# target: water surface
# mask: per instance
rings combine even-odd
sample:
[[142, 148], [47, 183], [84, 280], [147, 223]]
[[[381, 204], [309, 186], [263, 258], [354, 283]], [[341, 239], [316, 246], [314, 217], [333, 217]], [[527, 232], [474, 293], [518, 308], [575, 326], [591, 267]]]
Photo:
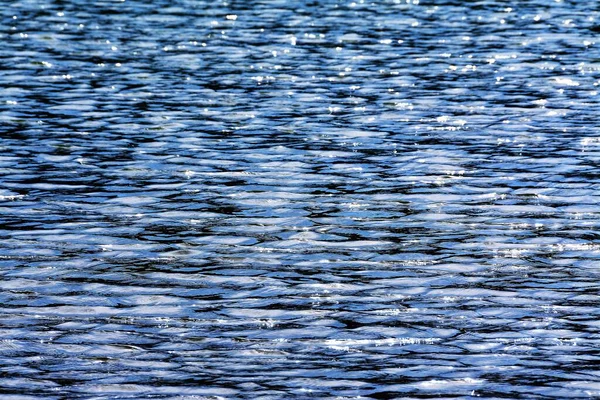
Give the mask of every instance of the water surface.
[[535, 0], [526, 2], [480, 1], [154, 1], [20, 0], [0, 7], [0, 392], [3, 398], [107, 399], [166, 398], [522, 398], [600, 397], [600, 307], [600, 130], [598, 126], [600, 71], [600, 8], [593, 2]]

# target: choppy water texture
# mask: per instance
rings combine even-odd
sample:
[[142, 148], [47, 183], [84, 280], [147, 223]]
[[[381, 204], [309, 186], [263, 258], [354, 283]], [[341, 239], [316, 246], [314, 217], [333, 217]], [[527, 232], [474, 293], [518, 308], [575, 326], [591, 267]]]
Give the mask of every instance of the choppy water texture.
[[600, 283], [600, 143], [598, 87], [600, 83], [600, 6], [594, 1], [277, 1], [83, 1], [21, 0], [0, 7], [0, 219], [0, 385], [2, 398], [340, 398], [500, 397], [533, 399], [600, 396]]

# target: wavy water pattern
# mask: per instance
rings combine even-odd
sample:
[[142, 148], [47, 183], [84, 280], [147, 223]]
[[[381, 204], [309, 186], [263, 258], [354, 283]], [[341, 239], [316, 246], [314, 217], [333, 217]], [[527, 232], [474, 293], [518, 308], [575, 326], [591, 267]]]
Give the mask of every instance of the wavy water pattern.
[[513, 2], [487, 0], [285, 1], [108, 1], [16, 0], [0, 8], [0, 395], [7, 399], [262, 398], [591, 398], [600, 396], [600, 283], [600, 96], [600, 7], [595, 3], [569, 0]]

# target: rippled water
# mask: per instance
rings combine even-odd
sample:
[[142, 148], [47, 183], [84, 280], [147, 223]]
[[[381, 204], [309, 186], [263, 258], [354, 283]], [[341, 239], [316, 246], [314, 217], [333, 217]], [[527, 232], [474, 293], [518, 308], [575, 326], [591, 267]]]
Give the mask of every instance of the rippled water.
[[0, 272], [0, 392], [3, 398], [339, 398], [460, 397], [555, 398], [600, 396], [600, 283], [600, 96], [600, 8], [596, 2], [539, 0], [526, 2], [478, 1], [198, 1], [20, 0], [0, 6]]

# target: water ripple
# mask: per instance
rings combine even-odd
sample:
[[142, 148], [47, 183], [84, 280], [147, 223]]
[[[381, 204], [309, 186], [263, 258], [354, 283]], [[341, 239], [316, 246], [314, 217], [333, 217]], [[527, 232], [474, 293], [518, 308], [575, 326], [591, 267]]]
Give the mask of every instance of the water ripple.
[[22, 0], [1, 9], [1, 37], [0, 179], [0, 392], [4, 398], [332, 398], [467, 397], [580, 398], [600, 397], [598, 363], [600, 226], [600, 138], [594, 113], [599, 103], [600, 68], [597, 38], [600, 10], [592, 3], [567, 1], [507, 3], [491, 0], [462, 3], [453, 1], [299, 2], [114, 1], [70, 2]]

